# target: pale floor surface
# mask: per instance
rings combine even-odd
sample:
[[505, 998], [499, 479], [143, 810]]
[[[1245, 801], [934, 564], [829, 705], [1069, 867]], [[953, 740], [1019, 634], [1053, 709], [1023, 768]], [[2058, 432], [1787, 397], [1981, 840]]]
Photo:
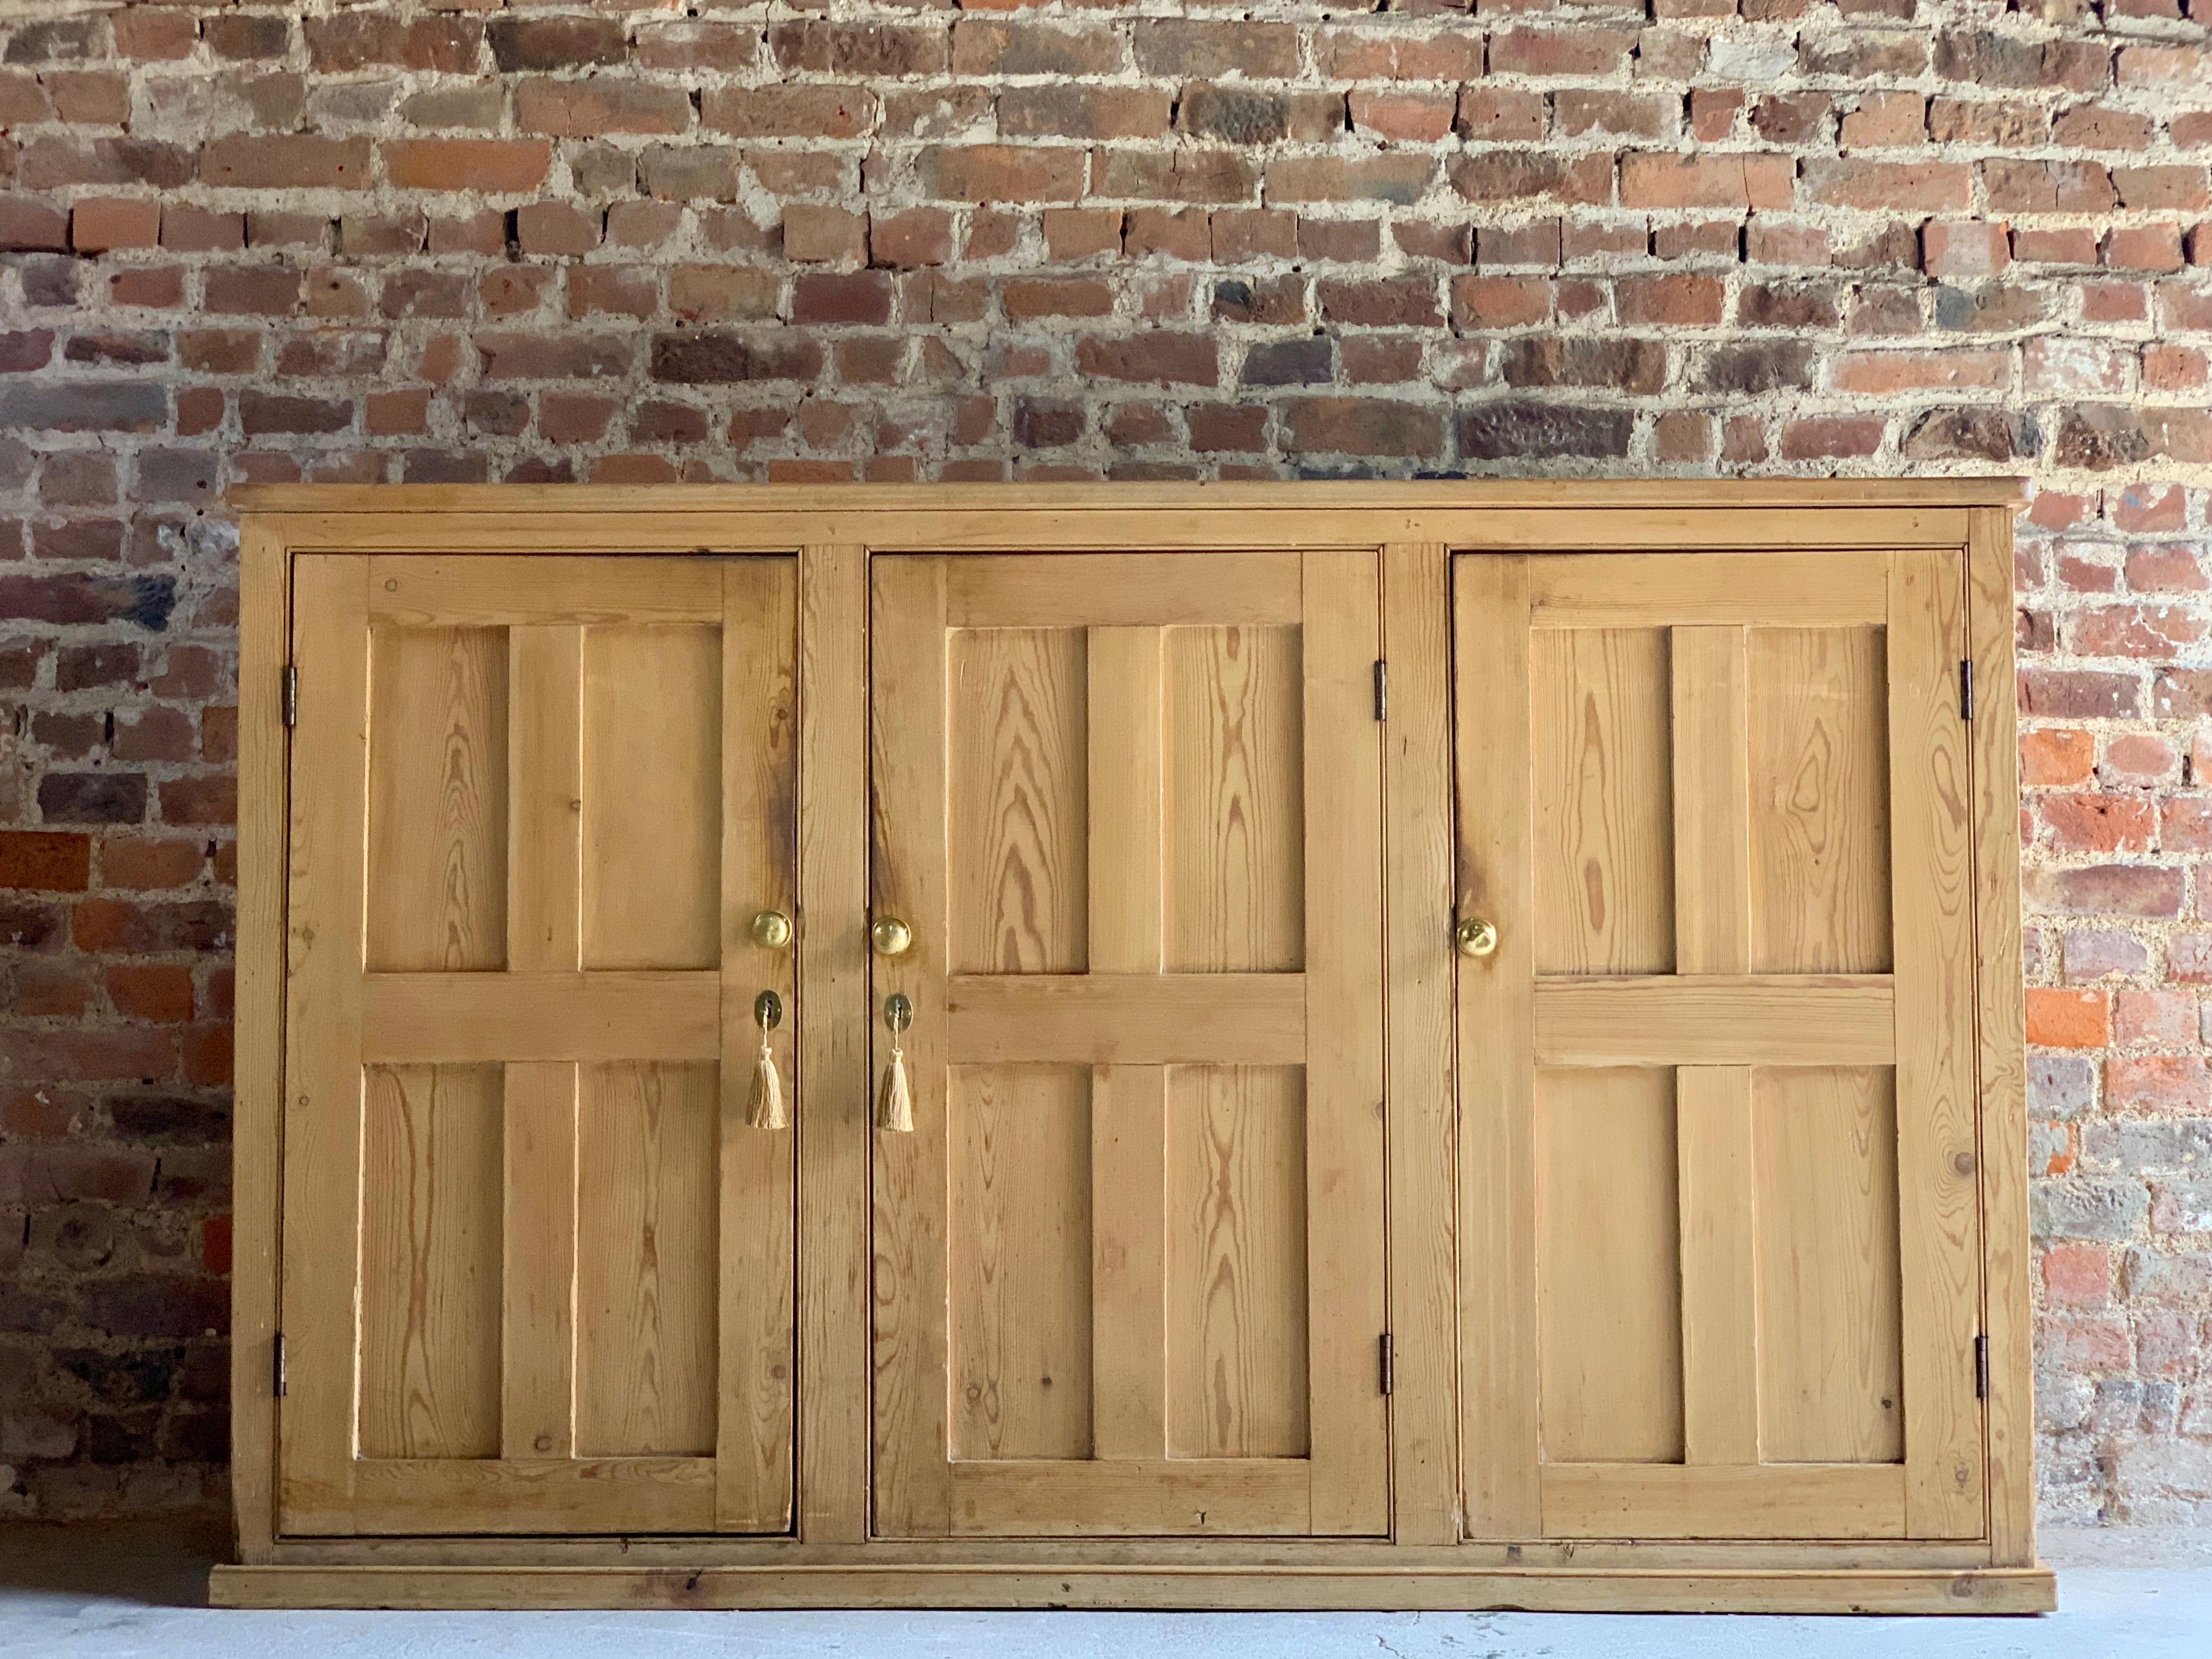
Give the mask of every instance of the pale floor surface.
[[122, 1659], [443, 1659], [444, 1656], [559, 1659], [742, 1655], [747, 1659], [2206, 1659], [2212, 1655], [2212, 1537], [2188, 1534], [2049, 1534], [2044, 1554], [2061, 1569], [2061, 1612], [2041, 1619], [1981, 1620], [1474, 1614], [1255, 1614], [848, 1613], [475, 1613], [222, 1612], [202, 1607], [206, 1555], [145, 1538], [94, 1544], [0, 1529], [0, 1655]]

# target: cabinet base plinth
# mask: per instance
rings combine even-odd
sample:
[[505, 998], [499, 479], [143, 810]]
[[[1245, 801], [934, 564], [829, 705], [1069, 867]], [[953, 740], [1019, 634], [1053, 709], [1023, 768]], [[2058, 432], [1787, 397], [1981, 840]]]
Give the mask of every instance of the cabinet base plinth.
[[2016, 1615], [2055, 1609], [2056, 1577], [2046, 1566], [1977, 1569], [1534, 1570], [1476, 1571], [1098, 1565], [790, 1565], [699, 1567], [217, 1565], [210, 1577], [210, 1603], [220, 1607], [273, 1608], [535, 1609], [1072, 1608], [1107, 1609], [1617, 1612]]

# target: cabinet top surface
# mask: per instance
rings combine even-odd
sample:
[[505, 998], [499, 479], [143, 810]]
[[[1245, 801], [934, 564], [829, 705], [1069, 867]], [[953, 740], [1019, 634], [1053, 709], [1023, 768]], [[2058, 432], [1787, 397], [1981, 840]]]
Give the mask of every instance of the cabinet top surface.
[[2017, 507], [2026, 499], [2026, 481], [2019, 477], [1788, 479], [1589, 479], [1310, 482], [1003, 483], [563, 484], [265, 484], [235, 487], [227, 500], [241, 512], [276, 514], [403, 513], [894, 512], [1251, 509], [1289, 507], [1353, 509], [1553, 508], [1560, 510], [1779, 507]]

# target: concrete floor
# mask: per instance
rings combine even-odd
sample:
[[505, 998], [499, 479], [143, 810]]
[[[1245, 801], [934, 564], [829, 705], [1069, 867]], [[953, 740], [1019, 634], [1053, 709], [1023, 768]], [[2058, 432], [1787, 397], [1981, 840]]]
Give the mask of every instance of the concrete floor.
[[154, 1533], [98, 1537], [21, 1528], [0, 1532], [0, 1655], [123, 1659], [432, 1659], [458, 1655], [577, 1659], [742, 1655], [747, 1659], [2206, 1659], [2212, 1655], [2212, 1535], [2047, 1532], [2043, 1553], [2062, 1571], [2060, 1613], [2037, 1620], [1888, 1620], [1497, 1614], [803, 1613], [470, 1613], [216, 1612], [202, 1606], [210, 1546]]

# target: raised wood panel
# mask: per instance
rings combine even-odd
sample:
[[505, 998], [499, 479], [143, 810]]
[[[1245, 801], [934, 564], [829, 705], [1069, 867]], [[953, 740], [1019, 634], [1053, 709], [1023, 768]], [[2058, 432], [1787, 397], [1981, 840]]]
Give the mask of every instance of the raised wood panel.
[[1765, 1459], [1774, 1463], [1896, 1462], [1905, 1455], [1901, 1374], [1896, 1109], [1892, 1073], [1884, 1068], [1762, 1067], [1752, 1072], [1759, 1340], [1757, 1352], [1762, 1440]]
[[488, 628], [386, 627], [374, 630], [371, 669], [367, 961], [371, 970], [456, 970], [499, 969], [506, 963], [508, 719], [507, 647], [504, 631]]
[[957, 630], [949, 636], [950, 814], [952, 831], [951, 969], [962, 974], [1079, 972], [1087, 962], [1086, 781], [1086, 669], [1084, 631], [1077, 629], [990, 629]]
[[[1665, 973], [1674, 969], [1673, 837], [1668, 638], [1662, 629], [1622, 629], [1535, 631], [1528, 645], [1534, 726], [1532, 735], [1536, 970], [1545, 974]], [[1516, 787], [1500, 777], [1487, 786], [1507, 790]]]
[[722, 696], [720, 630], [711, 627], [618, 623], [590, 629], [585, 635], [583, 669], [583, 962], [591, 969], [714, 968], [720, 958], [720, 793]]
[[362, 1098], [362, 1255], [359, 1446], [364, 1457], [482, 1458], [498, 1454], [501, 1421], [501, 1076], [496, 1066], [368, 1067]]
[[1757, 782], [1751, 824], [1753, 935], [1751, 969], [1759, 973], [1885, 973], [1892, 967], [1885, 635], [1880, 629], [1749, 629], [1749, 774]]
[[1540, 1213], [1536, 1255], [1542, 1354], [1542, 1450], [1547, 1462], [1675, 1462], [1683, 1457], [1683, 1375], [1674, 1079], [1666, 1068], [1621, 1068], [1539, 1071], [1535, 1092]]
[[1303, 1457], [1309, 1449], [1307, 1350], [1306, 1103], [1303, 1076], [1293, 1067], [1184, 1066], [1170, 1070], [1168, 1095], [1168, 1295], [1169, 1451], [1178, 1457]]
[[585, 1067], [579, 1112], [577, 1446], [580, 1455], [712, 1455], [715, 1445], [716, 1359], [715, 1275], [718, 1091], [714, 1070], [708, 1066], [619, 1063]]
[[1088, 1066], [957, 1066], [947, 1083], [953, 1152], [951, 1170], [951, 1455], [955, 1459], [1085, 1458], [1091, 1454], [1091, 1090]]
[[1296, 971], [1303, 966], [1305, 915], [1302, 668], [1299, 630], [1285, 627], [1182, 627], [1167, 632], [1165, 705], [1168, 733], [1165, 966], [1176, 972]]

